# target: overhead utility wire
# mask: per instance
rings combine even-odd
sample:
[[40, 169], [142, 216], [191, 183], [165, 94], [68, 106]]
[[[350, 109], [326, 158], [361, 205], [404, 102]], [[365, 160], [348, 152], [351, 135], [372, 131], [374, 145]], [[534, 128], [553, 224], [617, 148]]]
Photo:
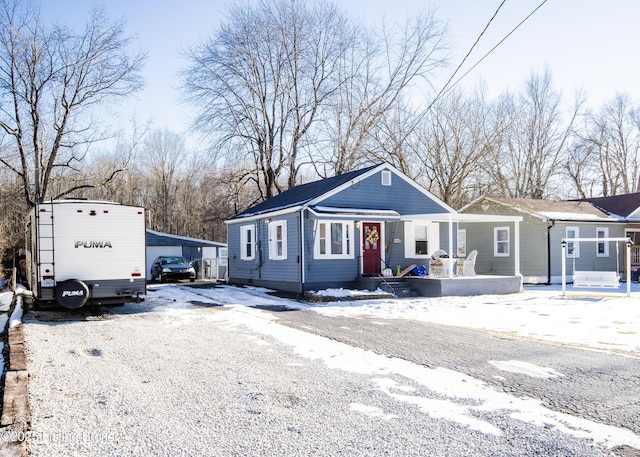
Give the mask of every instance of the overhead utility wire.
[[402, 141], [404, 141], [409, 134], [442, 96], [448, 92], [454, 87], [476, 67], [521, 26], [549, 0], [544, 0], [493, 47], [483, 56], [467, 71], [449, 87], [448, 86], [450, 82], [455, 76], [480, 39], [496, 16], [498, 12], [506, 1], [504, 0], [503, 1], [485, 27], [472, 47], [458, 67], [441, 90], [425, 110], [421, 113], [413, 124], [412, 128], [406, 133]]
[[467, 59], [473, 51], [480, 40], [491, 24], [498, 14], [503, 5], [507, 2], [503, 0], [494, 13], [469, 50], [465, 56], [457, 67], [453, 73], [444, 85], [441, 90], [434, 99], [433, 103], [438, 100], [445, 91], [458, 72], [464, 64]]
[[453, 84], [447, 89], [445, 93], [455, 86], [469, 73], [476, 67], [491, 53], [511, 35], [525, 22], [539, 9], [549, 0], [544, 0], [528, 15], [515, 27], [500, 41], [492, 48], [481, 58], [466, 72]]

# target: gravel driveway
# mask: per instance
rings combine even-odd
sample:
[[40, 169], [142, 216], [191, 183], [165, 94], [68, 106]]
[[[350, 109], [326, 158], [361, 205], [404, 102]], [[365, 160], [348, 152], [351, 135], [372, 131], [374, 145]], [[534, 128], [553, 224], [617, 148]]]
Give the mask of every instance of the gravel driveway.
[[[77, 455], [81, 456], [178, 455], [229, 456], [373, 455], [434, 456], [611, 456], [611, 451], [598, 442], [562, 433], [556, 426], [519, 421], [498, 410], [483, 410], [472, 400], [457, 398], [455, 408], [473, 408], [467, 424], [425, 414], [425, 408], [452, 400], [409, 378], [389, 372], [369, 373], [331, 367], [327, 362], [296, 350], [293, 345], [245, 326], [232, 315], [234, 307], [220, 306], [207, 300], [174, 301], [170, 296], [154, 297], [152, 292], [145, 303], [129, 304], [97, 316], [48, 311], [29, 312], [23, 317], [30, 378], [29, 387], [33, 421], [27, 444], [33, 456]], [[246, 317], [258, 317], [269, 312], [245, 308]], [[290, 329], [293, 340], [304, 336], [303, 331]], [[331, 341], [349, 351], [349, 345]], [[477, 424], [491, 424], [488, 431]]]

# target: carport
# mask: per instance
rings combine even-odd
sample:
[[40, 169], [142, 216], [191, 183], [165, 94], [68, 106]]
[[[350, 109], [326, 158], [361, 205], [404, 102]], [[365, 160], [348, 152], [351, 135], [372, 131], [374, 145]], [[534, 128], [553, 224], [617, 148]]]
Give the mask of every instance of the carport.
[[157, 256], [164, 255], [174, 255], [183, 256], [188, 262], [194, 262], [198, 275], [198, 279], [213, 279], [215, 280], [226, 279], [227, 269], [227, 245], [224, 243], [169, 234], [146, 229], [146, 272], [149, 273], [153, 261]]

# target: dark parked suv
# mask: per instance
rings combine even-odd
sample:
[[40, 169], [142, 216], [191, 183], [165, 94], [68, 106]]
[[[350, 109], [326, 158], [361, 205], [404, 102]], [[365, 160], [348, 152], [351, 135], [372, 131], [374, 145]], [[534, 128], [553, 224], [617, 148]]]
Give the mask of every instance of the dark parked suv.
[[192, 283], [196, 278], [196, 269], [191, 265], [181, 256], [159, 256], [154, 261], [151, 267], [151, 280], [157, 280], [161, 282], [169, 280], [176, 280], [189, 279]]

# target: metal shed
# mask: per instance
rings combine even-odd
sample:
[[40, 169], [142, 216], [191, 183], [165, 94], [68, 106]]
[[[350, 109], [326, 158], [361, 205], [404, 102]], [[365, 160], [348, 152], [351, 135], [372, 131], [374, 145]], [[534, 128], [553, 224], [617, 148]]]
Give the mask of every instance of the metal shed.
[[181, 255], [188, 261], [193, 262], [198, 274], [198, 279], [208, 279], [219, 280], [226, 279], [227, 275], [227, 244], [218, 242], [169, 234], [146, 229], [146, 272], [150, 271], [151, 265], [156, 257], [162, 255]]

